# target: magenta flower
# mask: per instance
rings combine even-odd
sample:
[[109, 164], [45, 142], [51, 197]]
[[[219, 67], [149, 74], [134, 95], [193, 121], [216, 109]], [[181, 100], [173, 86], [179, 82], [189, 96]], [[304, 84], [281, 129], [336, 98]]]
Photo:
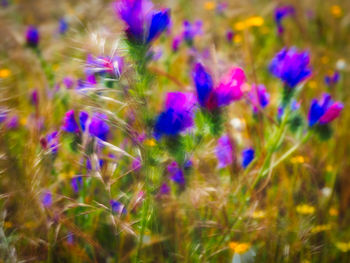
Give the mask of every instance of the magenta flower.
[[328, 94], [324, 94], [322, 100], [313, 99], [310, 108], [308, 116], [309, 122], [309, 126], [311, 127], [318, 123], [318, 124], [323, 125], [327, 124], [335, 119], [339, 116], [341, 112], [344, 107], [342, 103], [338, 102], [333, 102], [330, 95]]
[[242, 85], [244, 84], [246, 79], [244, 71], [240, 68], [236, 67], [232, 67], [221, 79], [214, 89], [214, 84], [211, 76], [201, 63], [197, 63], [194, 67], [192, 73], [192, 77], [196, 88], [198, 100], [199, 104], [209, 110], [214, 110], [219, 107], [228, 105], [234, 101], [241, 99], [243, 95]]
[[216, 155], [219, 162], [218, 167], [221, 168], [227, 167], [228, 165], [232, 164], [234, 158], [233, 155], [233, 148], [230, 140], [228, 136], [227, 135], [223, 135], [223, 136], [219, 138], [217, 143], [216, 150]]

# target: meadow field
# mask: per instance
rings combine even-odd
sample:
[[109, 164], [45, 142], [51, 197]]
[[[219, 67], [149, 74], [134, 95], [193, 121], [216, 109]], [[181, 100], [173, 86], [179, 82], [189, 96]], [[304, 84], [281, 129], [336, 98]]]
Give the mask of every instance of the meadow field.
[[0, 263], [29, 262], [184, 263], [221, 262], [240, 263], [307, 263], [350, 262], [350, 24], [350, 1], [346, 0], [225, 0], [0, 0]]

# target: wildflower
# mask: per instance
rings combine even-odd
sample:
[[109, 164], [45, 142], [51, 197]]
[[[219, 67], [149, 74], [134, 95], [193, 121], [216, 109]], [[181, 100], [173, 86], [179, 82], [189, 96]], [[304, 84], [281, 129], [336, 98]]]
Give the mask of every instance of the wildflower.
[[218, 168], [223, 168], [233, 163], [233, 148], [230, 139], [227, 135], [223, 135], [220, 139], [219, 137], [218, 143], [216, 149], [216, 155], [219, 162]]
[[53, 131], [52, 133], [47, 134], [46, 138], [47, 144], [47, 146], [53, 154], [57, 154], [58, 148], [58, 133], [57, 131]]
[[[80, 130], [78, 125], [75, 119], [74, 112], [74, 110], [69, 110], [71, 111], [66, 112], [63, 122], [63, 124], [62, 129], [67, 132], [76, 133]], [[85, 112], [84, 113], [85, 115]]]
[[204, 9], [209, 10], [207, 11], [214, 10], [216, 6], [216, 3], [212, 1], [206, 1], [204, 4]]
[[91, 121], [89, 127], [89, 133], [94, 136], [104, 141], [106, 141], [110, 130], [109, 126], [106, 121], [107, 121], [107, 116], [103, 114], [99, 113], [94, 113], [91, 119]]
[[245, 21], [247, 27], [259, 27], [263, 25], [264, 24], [264, 20], [263, 17], [259, 16], [253, 16], [249, 18]]
[[329, 209], [329, 214], [332, 216], [338, 216], [339, 212], [338, 209], [337, 209], [333, 207]]
[[83, 185], [83, 177], [81, 176], [75, 176], [77, 177], [73, 177], [71, 180], [71, 184], [73, 191], [77, 193], [79, 190]]
[[260, 105], [261, 108], [265, 108], [269, 103], [269, 99], [270, 97], [269, 93], [267, 93], [265, 86], [262, 84], [258, 85], [252, 85], [251, 91], [248, 93], [248, 97], [249, 97], [252, 104], [254, 113], [257, 113]]
[[233, 39], [234, 35], [234, 32], [232, 30], [228, 30], [226, 33], [226, 38], [229, 43], [231, 43]]
[[66, 238], [67, 238], [67, 243], [71, 245], [74, 243], [74, 236], [72, 232], [69, 232]]
[[19, 124], [18, 116], [16, 115], [13, 116], [8, 119], [7, 120], [7, 124], [6, 122], [7, 128], [11, 129], [15, 129], [18, 128]]
[[310, 57], [308, 52], [300, 52], [294, 47], [289, 49], [285, 48], [280, 51], [273, 59], [270, 64], [269, 69], [270, 71], [275, 77], [280, 78], [289, 89], [292, 89], [301, 82], [310, 77], [312, 72], [309, 66], [310, 61]]
[[241, 254], [242, 254], [246, 252], [250, 249], [251, 245], [250, 243], [243, 243], [235, 242], [231, 242], [229, 243], [229, 247], [234, 253]]
[[196, 63], [192, 71], [192, 77], [196, 88], [198, 100], [199, 104], [209, 110], [214, 110], [219, 107], [228, 105], [234, 101], [241, 99], [243, 95], [242, 86], [246, 79], [245, 75], [243, 70], [237, 67], [232, 67], [221, 79], [217, 86], [214, 89], [214, 84], [211, 76], [203, 66], [201, 63]]
[[350, 242], [336, 242], [335, 244], [336, 248], [340, 250], [341, 252], [345, 253], [349, 251], [350, 251]]
[[41, 201], [44, 207], [50, 207], [52, 204], [52, 195], [50, 191], [48, 191], [44, 192], [41, 196]]
[[116, 2], [115, 8], [116, 12], [122, 20], [123, 20], [127, 27], [125, 31], [128, 38], [131, 42], [138, 44], [149, 44], [158, 37], [161, 33], [167, 29], [170, 23], [170, 9], [159, 10], [154, 10], [152, 1], [146, 0], [121, 0]]
[[334, 102], [331, 100], [331, 96], [328, 94], [324, 94], [322, 100], [318, 101], [317, 99], [313, 99], [310, 107], [308, 116], [309, 124], [310, 128], [316, 124], [324, 125], [327, 124], [337, 118], [344, 107], [342, 103], [338, 102]]
[[65, 77], [62, 81], [62, 83], [67, 87], [65, 88], [70, 89], [74, 87], [75, 83], [74, 79], [70, 77]]
[[315, 226], [311, 229], [311, 233], [314, 233], [315, 234], [320, 232], [327, 231], [331, 229], [331, 225], [329, 224], [325, 224], [323, 225], [319, 225]]
[[255, 157], [255, 153], [254, 149], [250, 148], [248, 148], [242, 151], [242, 166], [243, 168], [247, 168], [248, 166], [252, 161]]
[[39, 101], [39, 97], [38, 90], [36, 89], [32, 91], [30, 95], [31, 102], [34, 106], [38, 106]]
[[337, 18], [341, 17], [343, 12], [342, 11], [341, 7], [338, 5], [335, 5], [331, 6], [331, 12], [333, 16]]
[[256, 219], [260, 219], [265, 217], [266, 215], [265, 211], [261, 210], [257, 210], [253, 212], [251, 216], [252, 218]]
[[63, 35], [64, 34], [65, 34], [68, 29], [68, 23], [65, 18], [61, 18], [59, 21], [59, 25], [58, 32]]
[[136, 171], [140, 170], [141, 166], [141, 159], [142, 158], [139, 157], [135, 158], [132, 162], [132, 170], [136, 172]]
[[338, 83], [339, 79], [339, 72], [335, 72], [332, 74], [326, 75], [324, 79], [325, 82], [327, 86], [331, 87], [336, 85]]
[[305, 215], [309, 215], [314, 214], [315, 210], [316, 209], [312, 206], [305, 204], [301, 204], [303, 205], [298, 205], [296, 208], [297, 213]]
[[281, 34], [283, 33], [284, 29], [282, 25], [282, 20], [288, 16], [291, 16], [295, 14], [295, 10], [293, 6], [289, 5], [285, 5], [287, 6], [281, 6], [276, 8], [274, 14], [275, 21], [277, 26], [278, 33]]
[[39, 32], [37, 28], [33, 26], [29, 26], [27, 29], [26, 34], [26, 41], [28, 46], [33, 47], [37, 47], [37, 46], [39, 42], [40, 37]]
[[6, 78], [10, 76], [11, 75], [11, 71], [9, 69], [3, 68], [5, 69], [0, 69], [0, 78]]
[[184, 174], [182, 170], [176, 162], [175, 161], [171, 163], [167, 166], [167, 169], [170, 175], [170, 179], [177, 183], [181, 185], [183, 185], [185, 182]]
[[155, 128], [155, 136], [157, 139], [164, 135], [170, 136], [174, 136], [187, 129], [193, 127], [193, 114], [195, 102], [194, 97], [192, 93], [171, 92], [168, 93], [165, 105], [165, 109], [158, 117], [156, 121]]
[[126, 214], [127, 211], [124, 205], [121, 203], [115, 200], [110, 200], [110, 203], [112, 211], [113, 212], [120, 214]]
[[168, 185], [165, 183], [163, 183], [160, 188], [159, 190], [159, 194], [162, 195], [166, 195], [170, 193], [170, 189]]
[[172, 45], [173, 51], [177, 51], [180, 44], [184, 41], [190, 46], [192, 46], [194, 38], [198, 35], [199, 35], [203, 34], [202, 29], [202, 24], [203, 24], [201, 20], [196, 20], [195, 22], [191, 23], [190, 21], [186, 20], [183, 23], [183, 29], [180, 35], [176, 36], [173, 41]]

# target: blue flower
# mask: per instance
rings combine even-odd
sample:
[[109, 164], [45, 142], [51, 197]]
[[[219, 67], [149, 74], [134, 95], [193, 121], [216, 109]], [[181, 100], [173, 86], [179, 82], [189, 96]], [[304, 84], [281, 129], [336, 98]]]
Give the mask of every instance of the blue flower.
[[125, 207], [122, 203], [115, 200], [110, 200], [110, 203], [112, 211], [119, 214], [126, 214], [127, 211]]
[[116, 11], [120, 18], [123, 20], [127, 27], [125, 31], [129, 40], [135, 43], [140, 44], [149, 44], [154, 40], [163, 32], [167, 29], [170, 23], [170, 13], [169, 9], [158, 11], [159, 10], [154, 10], [152, 1], [146, 0], [121, 0], [116, 2]]
[[170, 163], [167, 167], [167, 169], [170, 175], [170, 179], [180, 185], [184, 185], [185, 181], [185, 179], [184, 174], [182, 170], [177, 163], [177, 162], [173, 161], [175, 162]]
[[48, 191], [44, 192], [41, 196], [41, 201], [44, 207], [50, 207], [52, 204], [52, 195], [50, 191]]
[[242, 151], [242, 166], [243, 168], [247, 168], [250, 163], [252, 162], [255, 157], [255, 153], [254, 149], [250, 148], [248, 148]]
[[155, 129], [155, 137], [158, 139], [165, 135], [170, 136], [174, 136], [187, 129], [193, 126], [193, 113], [195, 102], [194, 97], [192, 93], [171, 92], [167, 94], [165, 110], [161, 112], [156, 121], [154, 131]]
[[294, 47], [289, 49], [285, 48], [280, 51], [273, 59], [270, 64], [269, 69], [272, 74], [276, 77], [282, 80], [288, 88], [293, 88], [301, 82], [310, 77], [312, 72], [309, 64], [310, 62], [310, 57], [308, 52], [300, 52]]
[[233, 148], [230, 139], [227, 135], [223, 135], [223, 136], [219, 138], [216, 149], [216, 155], [219, 162], [219, 168], [222, 168], [232, 164], [233, 160]]
[[37, 46], [39, 42], [40, 37], [39, 32], [37, 28], [33, 26], [29, 26], [27, 29], [26, 33], [26, 37], [27, 45], [31, 47], [37, 47]]
[[343, 108], [344, 107], [342, 103], [338, 102], [334, 102], [331, 100], [331, 96], [328, 94], [324, 94], [322, 100], [318, 101], [317, 99], [313, 99], [310, 108], [308, 116], [309, 124], [310, 127], [314, 126], [317, 122], [318, 123], [322, 125], [327, 124], [337, 118], [340, 114]]

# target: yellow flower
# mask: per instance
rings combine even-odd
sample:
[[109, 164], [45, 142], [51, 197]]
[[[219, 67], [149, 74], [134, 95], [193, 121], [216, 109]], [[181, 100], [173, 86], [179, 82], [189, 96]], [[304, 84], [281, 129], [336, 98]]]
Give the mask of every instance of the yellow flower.
[[298, 156], [291, 158], [291, 162], [294, 163], [304, 163], [305, 161], [304, 157], [302, 156]]
[[338, 5], [333, 5], [331, 8], [331, 13], [333, 16], [338, 18], [342, 16], [342, 10], [340, 6]]
[[312, 228], [311, 231], [313, 233], [318, 233], [324, 231], [330, 230], [331, 229], [331, 225], [330, 224], [326, 224], [324, 225], [318, 225]]
[[20, 119], [20, 124], [24, 126], [25, 125], [27, 124], [27, 118], [23, 117]]
[[233, 42], [236, 43], [241, 43], [243, 39], [241, 35], [236, 34], [233, 39]]
[[306, 215], [307, 214], [314, 214], [315, 210], [316, 209], [312, 206], [305, 204], [301, 205], [298, 205], [296, 208], [297, 213]]
[[11, 228], [13, 226], [12, 222], [8, 221], [5, 221], [4, 224], [4, 228]]
[[265, 217], [266, 213], [262, 210], [257, 210], [252, 213], [252, 218], [256, 219], [260, 219]]
[[206, 1], [204, 4], [204, 9], [209, 10], [214, 10], [216, 7], [216, 3], [212, 1]]
[[336, 242], [335, 245], [339, 250], [345, 253], [346, 252], [350, 251], [350, 242]]
[[250, 243], [244, 243], [234, 242], [230, 242], [229, 244], [229, 248], [235, 253], [239, 254], [243, 254], [244, 253], [250, 249], [251, 245]]
[[321, 62], [324, 64], [328, 64], [329, 62], [329, 57], [325, 56], [322, 56], [321, 58]]
[[260, 16], [254, 16], [245, 20], [237, 22], [234, 25], [234, 30], [239, 31], [241, 31], [247, 28], [252, 27], [259, 27], [263, 25], [264, 23], [264, 19]]
[[156, 145], [156, 141], [153, 139], [146, 139], [144, 143], [146, 145], [152, 147]]
[[8, 69], [0, 69], [0, 78], [6, 78], [10, 76], [11, 75], [11, 71]]
[[237, 31], [241, 31], [245, 29], [246, 27], [246, 25], [244, 21], [241, 21], [234, 24], [234, 29]]
[[248, 27], [254, 27], [252, 26], [258, 27], [262, 26], [264, 23], [264, 19], [260, 16], [254, 16], [249, 18], [245, 21], [245, 22]]
[[309, 87], [312, 89], [315, 89], [317, 86], [317, 82], [313, 80], [314, 81], [310, 81], [309, 83]]
[[328, 172], [332, 172], [333, 170], [333, 169], [332, 165], [327, 165], [326, 170]]
[[329, 214], [332, 216], [338, 216], [339, 213], [337, 209], [333, 207], [329, 209]]

